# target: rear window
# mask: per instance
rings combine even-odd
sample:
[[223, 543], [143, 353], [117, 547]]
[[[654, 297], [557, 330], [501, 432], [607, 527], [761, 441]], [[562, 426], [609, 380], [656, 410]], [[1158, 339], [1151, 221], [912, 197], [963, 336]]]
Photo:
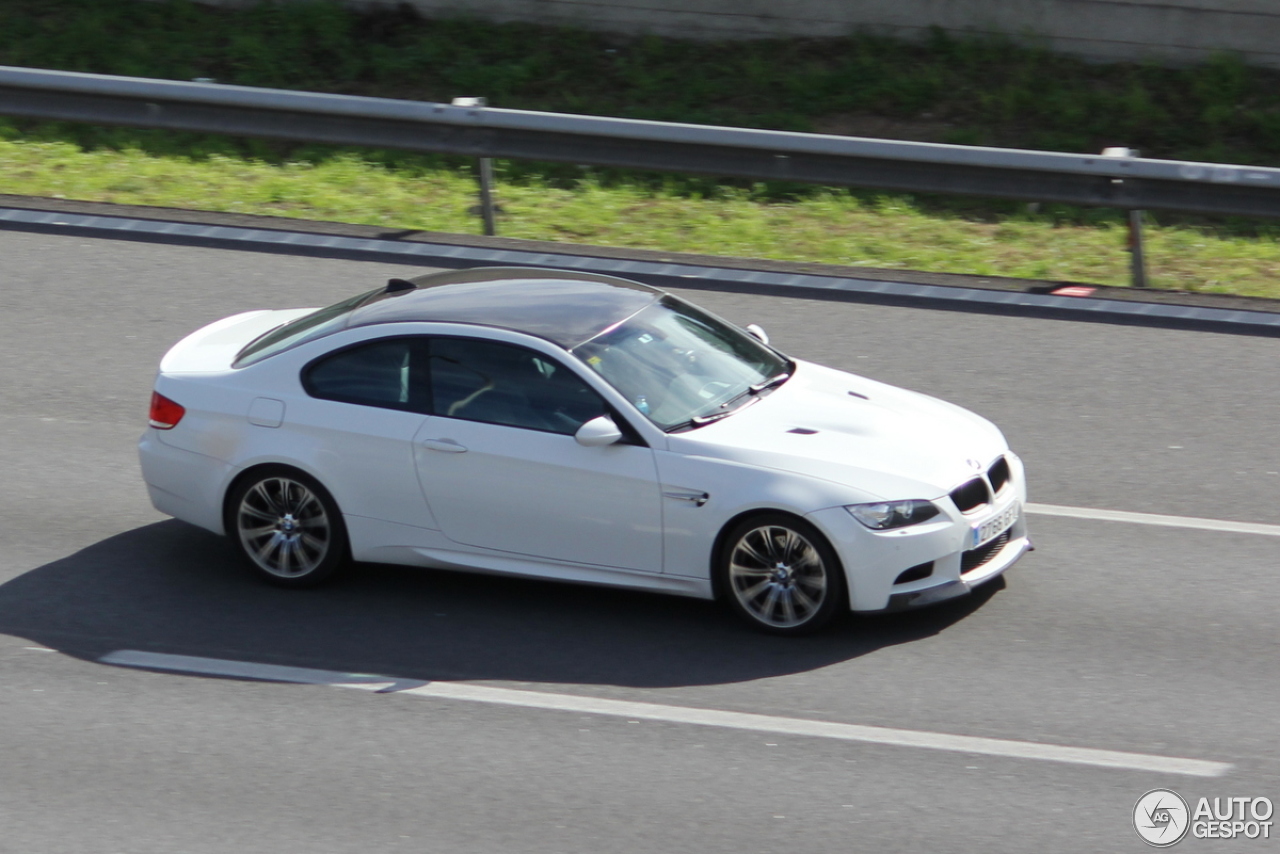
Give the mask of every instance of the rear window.
[[372, 297], [383, 292], [379, 289], [363, 293], [284, 324], [265, 333], [252, 341], [238, 353], [232, 367], [237, 368], [246, 367], [292, 347], [330, 334], [344, 328], [350, 313]]

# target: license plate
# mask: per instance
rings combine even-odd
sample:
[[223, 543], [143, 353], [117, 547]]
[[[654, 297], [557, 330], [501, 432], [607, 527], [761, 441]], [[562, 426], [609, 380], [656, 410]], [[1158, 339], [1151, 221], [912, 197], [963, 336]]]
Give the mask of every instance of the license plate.
[[976, 526], [971, 529], [970, 548], [976, 548], [992, 540], [1010, 528], [1019, 517], [1020, 507], [1018, 503], [1014, 502], [996, 516]]

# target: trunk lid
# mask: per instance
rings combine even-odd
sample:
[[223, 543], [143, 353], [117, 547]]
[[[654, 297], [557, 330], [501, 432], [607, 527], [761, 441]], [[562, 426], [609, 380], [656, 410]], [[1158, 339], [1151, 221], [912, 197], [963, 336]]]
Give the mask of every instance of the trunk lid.
[[191, 333], [174, 345], [163, 358], [159, 370], [165, 374], [214, 372], [228, 370], [236, 355], [250, 342], [267, 332], [283, 324], [316, 311], [315, 307], [299, 309], [250, 311], [224, 318]]

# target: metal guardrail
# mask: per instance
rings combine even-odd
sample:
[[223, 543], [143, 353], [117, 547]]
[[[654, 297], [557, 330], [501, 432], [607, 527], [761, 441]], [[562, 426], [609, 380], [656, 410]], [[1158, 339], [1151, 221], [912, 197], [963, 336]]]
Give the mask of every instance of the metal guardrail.
[[255, 88], [219, 84], [118, 77], [0, 66], [0, 115], [206, 132], [486, 157], [540, 160], [718, 176], [949, 194], [961, 194], [1128, 209], [1152, 209], [1265, 217], [1280, 217], [1280, 169], [868, 139], [572, 115]]

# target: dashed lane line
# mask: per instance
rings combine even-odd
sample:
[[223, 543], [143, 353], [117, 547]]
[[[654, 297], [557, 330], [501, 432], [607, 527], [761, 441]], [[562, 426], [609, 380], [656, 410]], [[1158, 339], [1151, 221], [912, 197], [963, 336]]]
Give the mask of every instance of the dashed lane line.
[[1280, 536], [1280, 525], [1166, 515], [1044, 504], [1028, 503], [1025, 507], [1026, 513], [1061, 517], [1200, 530], [1270, 536]]
[[919, 748], [1018, 759], [1056, 762], [1105, 768], [1215, 778], [1226, 774], [1233, 766], [1220, 762], [1100, 749], [793, 718], [779, 716], [511, 689], [455, 682], [400, 680], [391, 677], [120, 649], [98, 659], [104, 664], [206, 675], [351, 688], [419, 697], [598, 715], [755, 732], [902, 747]]

